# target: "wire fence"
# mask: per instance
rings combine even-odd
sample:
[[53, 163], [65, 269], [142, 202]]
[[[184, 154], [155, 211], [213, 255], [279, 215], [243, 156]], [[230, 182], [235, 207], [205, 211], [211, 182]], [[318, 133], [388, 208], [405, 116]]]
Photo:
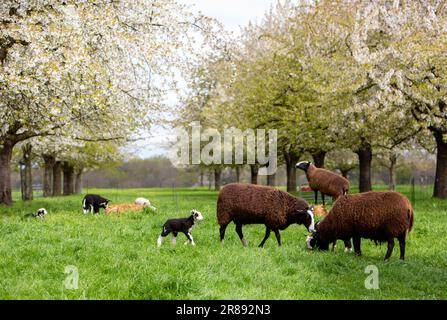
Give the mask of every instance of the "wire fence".
[[[411, 202], [414, 207], [419, 201], [426, 200], [432, 198], [433, 194], [433, 183], [430, 179], [426, 179], [423, 177], [413, 177], [406, 183], [396, 185], [395, 191], [399, 192], [405, 195]], [[304, 184], [298, 187], [297, 196], [298, 196], [313, 204], [315, 203], [315, 195], [314, 191], [309, 188], [308, 185]], [[373, 191], [386, 191], [391, 190], [389, 186], [381, 184], [373, 185]], [[325, 196], [325, 204], [331, 206], [334, 202], [331, 196]], [[353, 185], [350, 192], [351, 194], [360, 192], [357, 186]], [[318, 194], [318, 204], [322, 204], [322, 199], [320, 191]]]

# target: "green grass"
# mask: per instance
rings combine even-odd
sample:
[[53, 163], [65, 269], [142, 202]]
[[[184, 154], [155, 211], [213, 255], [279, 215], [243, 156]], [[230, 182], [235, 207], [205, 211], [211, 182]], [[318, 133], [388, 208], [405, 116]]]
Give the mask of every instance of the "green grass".
[[[225, 246], [221, 246], [218, 240], [218, 228], [215, 215], [217, 193], [203, 189], [178, 189], [174, 194], [172, 189], [133, 190], [88, 190], [110, 198], [116, 203], [131, 202], [138, 196], [148, 197], [158, 209], [156, 213], [130, 214], [115, 216], [86, 216], [81, 213], [81, 196], [50, 199], [39, 198], [29, 203], [17, 201], [12, 208], [0, 207], [0, 299], [308, 299], [447, 299], [447, 201], [438, 201], [419, 191], [416, 195], [416, 213], [415, 228], [408, 241], [406, 262], [398, 261], [399, 250], [397, 245], [390, 263], [382, 261], [386, 250], [386, 245], [376, 246], [370, 241], [362, 241], [363, 257], [343, 253], [343, 246], [340, 241], [336, 252], [310, 252], [305, 247], [306, 230], [303, 226], [293, 225], [282, 233], [283, 247], [279, 248], [273, 235], [267, 242], [264, 249], [256, 248], [264, 235], [264, 226], [246, 226], [243, 231], [250, 243], [248, 248], [242, 247], [232, 224], [227, 231]], [[161, 249], [156, 248], [156, 241], [166, 218], [187, 216], [193, 207], [204, 213], [206, 220], [199, 223], [193, 232], [197, 247], [183, 246], [183, 235], [179, 236], [178, 246], [172, 246], [167, 240]], [[69, 290], [64, 287], [64, 268], [73, 265], [79, 270], [79, 290]], [[365, 267], [375, 265], [379, 270], [379, 290], [366, 290], [364, 284], [366, 278]], [[50, 213], [44, 221], [23, 218], [24, 214], [41, 208], [46, 207]], [[408, 194], [409, 186], [401, 189]]]

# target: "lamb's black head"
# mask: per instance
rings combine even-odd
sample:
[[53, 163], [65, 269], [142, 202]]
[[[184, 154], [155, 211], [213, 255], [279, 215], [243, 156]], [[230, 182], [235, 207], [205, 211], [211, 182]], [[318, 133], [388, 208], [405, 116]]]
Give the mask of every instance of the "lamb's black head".
[[104, 201], [100, 203], [99, 207], [105, 209], [107, 209], [109, 204], [111, 201], [111, 200], [104, 199]]
[[306, 172], [307, 172], [308, 169], [311, 164], [311, 162], [305, 161], [297, 163], [296, 168], [300, 169]]

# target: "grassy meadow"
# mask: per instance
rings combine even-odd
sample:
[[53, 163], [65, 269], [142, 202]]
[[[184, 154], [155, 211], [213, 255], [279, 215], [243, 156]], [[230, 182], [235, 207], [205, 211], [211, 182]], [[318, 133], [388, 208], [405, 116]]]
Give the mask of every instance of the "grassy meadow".
[[[407, 243], [407, 261], [399, 261], [399, 249], [397, 244], [390, 263], [383, 261], [387, 245], [376, 246], [370, 241], [362, 240], [363, 257], [344, 253], [342, 241], [335, 252], [313, 252], [306, 249], [305, 240], [307, 233], [303, 226], [293, 225], [282, 233], [283, 247], [278, 247], [273, 233], [263, 250], [257, 247], [264, 235], [264, 225], [244, 226], [244, 233], [249, 242], [249, 248], [243, 248], [232, 224], [227, 229], [225, 247], [220, 245], [215, 212], [217, 193], [206, 189], [135, 189], [131, 190], [88, 190], [109, 198], [115, 203], [133, 202], [135, 197], [148, 197], [159, 210], [140, 214], [104, 215], [82, 215], [81, 204], [82, 196], [45, 199], [37, 196], [33, 202], [25, 203], [18, 200], [19, 194], [15, 194], [16, 201], [13, 207], [0, 207], [0, 299], [287, 299], [447, 299], [447, 201], [432, 200], [428, 193], [417, 189], [415, 200], [415, 227]], [[179, 235], [177, 246], [172, 246], [169, 240], [159, 250], [155, 244], [166, 218], [187, 217], [192, 207], [200, 210], [206, 218], [192, 230], [197, 247], [184, 246], [184, 235]], [[366, 290], [364, 283], [368, 275], [364, 269], [372, 264], [379, 269], [379, 290]], [[79, 274], [78, 290], [67, 289], [64, 283], [67, 276], [64, 272], [67, 265], [76, 267]], [[35, 211], [44, 206], [49, 213], [45, 220], [22, 218], [27, 213]], [[408, 194], [409, 188], [405, 187], [400, 190]]]

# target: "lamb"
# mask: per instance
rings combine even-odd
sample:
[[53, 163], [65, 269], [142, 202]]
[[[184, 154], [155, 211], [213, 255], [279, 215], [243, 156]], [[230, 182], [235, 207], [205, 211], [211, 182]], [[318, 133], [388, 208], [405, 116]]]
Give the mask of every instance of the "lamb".
[[162, 233], [161, 234], [157, 241], [158, 248], [162, 245], [163, 240], [171, 233], [173, 233], [172, 243], [176, 245], [176, 239], [179, 232], [184, 233], [188, 240], [185, 244], [191, 243], [195, 247], [195, 243], [191, 234], [192, 229], [196, 222], [204, 219], [202, 214], [198, 210], [192, 209], [190, 218], [178, 219], [173, 219], [169, 220], [164, 224]]
[[225, 233], [227, 227], [231, 222], [235, 222], [237, 232], [243, 245], [247, 246], [248, 244], [243, 235], [242, 230], [242, 225], [253, 224], [264, 224], [266, 228], [265, 236], [259, 247], [263, 247], [272, 230], [275, 232], [277, 243], [281, 246], [280, 230], [284, 230], [290, 225], [295, 223], [302, 224], [311, 232], [314, 230], [314, 215], [308, 204], [305, 200], [294, 197], [287, 193], [272, 187], [234, 183], [226, 186], [220, 191], [217, 204], [217, 219], [220, 226], [220, 238], [223, 245]]
[[41, 208], [35, 213], [30, 213], [25, 215], [24, 218], [39, 218], [44, 219], [45, 217], [48, 213], [46, 209], [45, 208]]
[[84, 197], [83, 202], [83, 208], [84, 214], [91, 213], [92, 211], [96, 214], [98, 214], [101, 208], [106, 209], [111, 201], [98, 195], [94, 195], [90, 194]]
[[138, 198], [135, 200], [135, 204], [138, 205], [140, 205], [151, 209], [155, 211], [156, 211], [156, 207], [152, 206], [150, 201], [148, 199], [144, 198]]
[[300, 162], [295, 166], [299, 169], [305, 171], [307, 179], [309, 182], [310, 187], [314, 190], [315, 196], [315, 204], [317, 204], [318, 198], [318, 192], [319, 190], [322, 196], [323, 205], [325, 205], [325, 195], [329, 195], [332, 196], [334, 201], [338, 199], [340, 196], [345, 195], [349, 192], [350, 185], [349, 181], [345, 178], [341, 176], [330, 171], [324, 169], [318, 168], [310, 162], [303, 161], [305, 162]]
[[129, 204], [118, 204], [116, 205], [112, 205], [108, 206], [105, 210], [107, 215], [108, 214], [118, 214], [126, 212], [139, 212], [143, 211], [145, 207], [143, 205]]
[[395, 192], [368, 192], [360, 194], [343, 196], [336, 201], [332, 209], [326, 218], [316, 225], [316, 231], [307, 240], [307, 244], [310, 249], [317, 248], [323, 250], [327, 250], [329, 245], [338, 239], [347, 240], [353, 238], [355, 255], [361, 256], [361, 238], [371, 239], [377, 243], [388, 242], [388, 249], [384, 260], [389, 260], [393, 251], [395, 238], [399, 239], [400, 249], [400, 259], [405, 260], [405, 250], [406, 238], [413, 228], [414, 218], [414, 212], [410, 201], [402, 194]]

